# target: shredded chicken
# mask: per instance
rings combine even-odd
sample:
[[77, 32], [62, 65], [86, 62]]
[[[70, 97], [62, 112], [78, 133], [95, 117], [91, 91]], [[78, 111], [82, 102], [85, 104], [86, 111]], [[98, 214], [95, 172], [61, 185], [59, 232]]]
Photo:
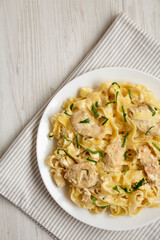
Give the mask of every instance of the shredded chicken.
[[91, 194], [87, 188], [84, 188], [84, 193], [82, 199], [82, 201], [87, 202], [89, 199], [90, 201], [90, 198]]
[[[152, 112], [150, 111], [148, 106], [145, 104], [141, 104], [143, 105], [134, 106], [136, 107], [131, 107], [128, 112], [128, 113], [130, 117], [135, 123], [138, 129], [142, 132], [146, 133], [150, 127], [152, 127], [148, 133], [150, 135], [155, 136], [160, 135], [160, 116], [157, 111], [154, 116], [152, 116]], [[153, 112], [155, 111], [152, 108]]]
[[149, 182], [151, 182], [156, 185], [157, 185], [158, 181], [159, 183], [160, 177], [160, 166], [158, 161], [158, 157], [154, 156], [151, 152], [150, 148], [146, 145], [142, 145], [144, 146], [139, 147], [138, 152], [138, 159], [140, 159], [140, 162], [143, 166]]
[[124, 158], [125, 148], [122, 148], [122, 144], [120, 140], [116, 140], [116, 141], [110, 144], [106, 147], [106, 156], [105, 154], [104, 160], [108, 169], [108, 170], [119, 167], [121, 164], [122, 166], [122, 162]]
[[75, 164], [69, 168], [69, 170], [65, 173], [64, 178], [68, 180], [70, 182], [76, 187], [83, 188], [89, 188], [95, 185], [97, 181], [97, 173], [96, 173], [94, 165], [92, 163], [82, 162], [84, 163]]
[[[74, 112], [72, 116], [71, 117], [71, 123], [74, 129], [80, 134], [84, 136], [96, 138], [101, 139], [105, 137], [106, 133], [106, 128], [98, 125], [98, 121], [88, 112], [90, 111], [84, 110], [79, 110], [75, 112]], [[80, 123], [80, 121], [83, 121], [88, 118], [89, 118], [90, 122], [88, 123]]]

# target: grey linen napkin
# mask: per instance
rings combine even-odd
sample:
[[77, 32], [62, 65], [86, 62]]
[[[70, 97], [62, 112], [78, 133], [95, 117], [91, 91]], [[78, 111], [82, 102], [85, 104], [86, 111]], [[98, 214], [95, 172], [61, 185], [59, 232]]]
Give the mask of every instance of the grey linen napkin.
[[[95, 240], [113, 240], [120, 239], [127, 240], [131, 239], [142, 240], [150, 239], [151, 240], [160, 239], [160, 221], [158, 221], [145, 227], [134, 230], [126, 231], [107, 231], [91, 227], [75, 219], [65, 212], [52, 198], [47, 191], [41, 179], [37, 165], [36, 152], [36, 135], [39, 122], [45, 108], [49, 101], [48, 101], [24, 129], [1, 159], [0, 167], [1, 171], [1, 194], [13, 204], [28, 216], [49, 234], [53, 239], [70, 240], [86, 240], [90, 239]], [[122, 13], [118, 17], [111, 26], [98, 43], [93, 49], [79, 65], [75, 70], [64, 82], [55, 93], [67, 83], [77, 76], [85, 72], [104, 67], [109, 67], [114, 66], [132, 68], [147, 72], [159, 78], [160, 76], [160, 43], [156, 41], [139, 28], [129, 17]]]

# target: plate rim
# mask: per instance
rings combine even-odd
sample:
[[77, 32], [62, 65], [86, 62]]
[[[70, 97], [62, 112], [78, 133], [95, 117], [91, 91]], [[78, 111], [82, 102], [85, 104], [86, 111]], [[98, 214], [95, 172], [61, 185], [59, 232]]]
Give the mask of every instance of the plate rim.
[[[87, 74], [92, 73], [99, 71], [108, 70], [118, 70], [135, 72], [141, 74], [148, 76], [157, 81], [160, 81], [160, 79], [156, 77], [149, 73], [143, 72], [145, 71], [138, 70], [134, 68], [122, 67], [102, 67], [104, 68], [99, 68], [89, 71], [83, 73], [75, 77], [68, 82], [64, 81], [60, 86], [55, 92], [51, 98], [49, 99], [47, 104], [44, 109], [41, 117], [39, 121], [37, 133], [36, 142], [36, 153], [38, 169], [42, 180], [45, 187], [48, 192], [55, 202], [68, 214], [72, 217], [84, 224], [88, 225], [95, 228], [100, 229], [112, 231], [125, 231], [137, 229], [141, 228], [150, 224], [160, 219], [160, 216], [157, 216], [157, 217], [153, 219], [148, 221], [147, 223], [143, 223], [139, 226], [135, 226], [124, 229], [117, 229], [105, 228], [98, 226], [97, 226], [86, 221], [84, 221], [80, 219], [76, 216], [72, 214], [72, 212], [67, 210], [61, 206], [59, 202], [54, 198], [52, 193], [51, 192], [48, 188], [44, 180], [42, 172], [40, 166], [38, 158], [38, 140], [40, 132], [40, 126], [42, 122], [43, 117], [46, 110], [51, 102], [61, 90], [74, 81], [77, 81], [77, 79], [82, 77]], [[121, 217], [120, 215], [119, 218]]]

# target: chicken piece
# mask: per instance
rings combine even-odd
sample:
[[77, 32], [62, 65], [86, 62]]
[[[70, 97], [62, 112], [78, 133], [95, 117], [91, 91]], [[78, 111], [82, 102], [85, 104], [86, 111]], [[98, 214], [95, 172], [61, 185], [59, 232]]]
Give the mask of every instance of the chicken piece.
[[84, 188], [84, 193], [82, 199], [82, 201], [86, 202], [90, 201], [91, 194], [89, 190], [86, 188]]
[[142, 145], [144, 146], [139, 147], [138, 152], [138, 159], [140, 159], [140, 162], [143, 166], [149, 182], [153, 182], [151, 183], [156, 184], [159, 182], [160, 178], [160, 166], [158, 161], [158, 157], [154, 156], [151, 152], [150, 148], [146, 145]]
[[81, 188], [88, 188], [92, 187], [96, 184], [97, 180], [97, 173], [96, 173], [94, 165], [92, 163], [82, 162], [84, 163], [75, 164], [71, 166], [65, 174], [64, 177], [66, 179], [70, 182], [71, 182], [73, 186]]
[[143, 105], [134, 106], [136, 107], [131, 107], [128, 112], [128, 114], [130, 117], [135, 123], [138, 129], [142, 132], [146, 133], [149, 128], [153, 126], [148, 133], [150, 135], [155, 136], [160, 135], [160, 116], [157, 111], [156, 113], [153, 117], [152, 114], [152, 112], [150, 111], [148, 106], [145, 104], [141, 104]]
[[104, 158], [105, 159], [103, 159], [106, 164], [107, 169], [109, 170], [114, 168], [118, 168], [118, 167], [123, 164], [122, 163], [124, 158], [125, 148], [122, 148], [122, 144], [120, 140], [116, 140], [116, 141], [110, 144], [106, 147], [106, 154]]
[[[74, 112], [72, 116], [71, 117], [71, 123], [74, 129], [80, 134], [84, 136], [91, 137], [95, 138], [102, 139], [105, 137], [107, 131], [105, 127], [101, 126], [98, 125], [98, 121], [90, 114], [88, 110], [79, 110], [75, 112]], [[80, 123], [80, 121], [83, 121], [88, 118], [89, 118], [89, 123]]]

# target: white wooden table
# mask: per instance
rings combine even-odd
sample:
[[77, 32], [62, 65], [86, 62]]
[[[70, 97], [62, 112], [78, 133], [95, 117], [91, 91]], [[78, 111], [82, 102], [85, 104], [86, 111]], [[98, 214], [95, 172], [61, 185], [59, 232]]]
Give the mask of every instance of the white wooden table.
[[[91, 48], [96, 43], [106, 30], [118, 14], [122, 11], [126, 12], [131, 18], [147, 32], [160, 41], [160, 0], [54, 0], [0, 0], [0, 147], [0, 156], [4, 153], [26, 124], [60, 84], [76, 66]], [[48, 235], [37, 226], [29, 219], [6, 200], [0, 197], [0, 239], [5, 240], [33, 240], [51, 239]]]

